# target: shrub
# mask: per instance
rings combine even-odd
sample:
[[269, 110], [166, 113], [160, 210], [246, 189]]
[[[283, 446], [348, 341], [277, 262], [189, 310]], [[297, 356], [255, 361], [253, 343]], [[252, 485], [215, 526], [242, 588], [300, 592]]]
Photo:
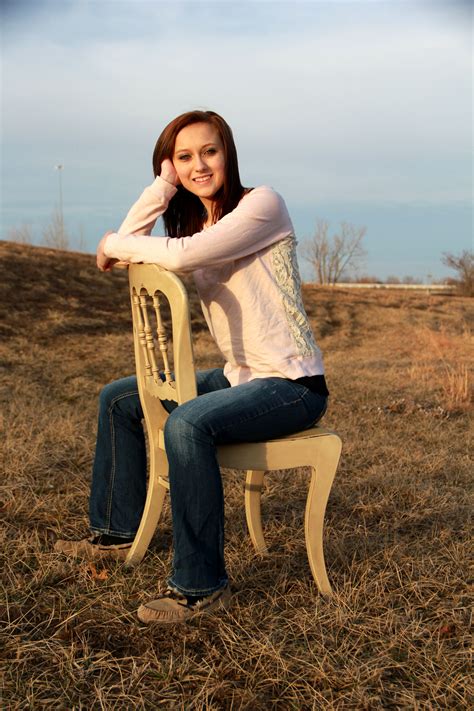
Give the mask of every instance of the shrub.
[[454, 270], [457, 274], [456, 283], [460, 294], [468, 296], [474, 296], [474, 254], [472, 251], [464, 250], [459, 256], [449, 253], [444, 253], [441, 260], [443, 264]]

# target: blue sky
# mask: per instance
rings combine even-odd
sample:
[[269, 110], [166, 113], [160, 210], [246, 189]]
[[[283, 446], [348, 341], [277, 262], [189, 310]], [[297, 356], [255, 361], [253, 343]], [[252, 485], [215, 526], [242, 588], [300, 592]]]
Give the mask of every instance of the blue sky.
[[[74, 235], [82, 229], [90, 252], [104, 231], [117, 228], [132, 202], [152, 179], [151, 156], [159, 131], [177, 114], [196, 107], [218, 110], [232, 126], [237, 143], [242, 178], [245, 185], [270, 184], [285, 197], [300, 244], [313, 233], [317, 218], [328, 219], [334, 231], [343, 219], [367, 228], [365, 244], [368, 254], [360, 273], [437, 278], [450, 273], [439, 261], [442, 251], [458, 252], [472, 247], [472, 4], [460, 0], [317, 2], [225, 2], [161, 2], [154, 0], [2, 0], [2, 238], [7, 238], [10, 227], [30, 224], [38, 242], [58, 200], [58, 175], [53, 166], [62, 162], [65, 223]], [[307, 266], [300, 259], [304, 277], [312, 278]]]

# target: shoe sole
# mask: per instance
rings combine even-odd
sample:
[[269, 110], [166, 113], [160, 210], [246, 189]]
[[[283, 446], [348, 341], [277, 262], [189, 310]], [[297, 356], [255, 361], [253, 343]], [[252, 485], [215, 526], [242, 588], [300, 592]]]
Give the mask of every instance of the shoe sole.
[[213, 601], [207, 606], [200, 607], [185, 617], [173, 617], [173, 610], [168, 611], [164, 610], [160, 611], [154, 610], [145, 604], [141, 605], [137, 611], [138, 619], [145, 624], [181, 624], [189, 621], [197, 617], [215, 612], [229, 607], [231, 598], [231, 592], [229, 587], [226, 587], [221, 596], [217, 600]]
[[88, 561], [103, 560], [111, 560], [121, 562], [125, 562], [126, 559], [131, 548], [131, 545], [126, 548], [117, 549], [111, 547], [111, 549], [97, 547], [90, 544], [83, 543], [81, 548], [74, 546], [69, 549], [58, 541], [54, 547], [54, 551], [71, 558], [80, 559]]

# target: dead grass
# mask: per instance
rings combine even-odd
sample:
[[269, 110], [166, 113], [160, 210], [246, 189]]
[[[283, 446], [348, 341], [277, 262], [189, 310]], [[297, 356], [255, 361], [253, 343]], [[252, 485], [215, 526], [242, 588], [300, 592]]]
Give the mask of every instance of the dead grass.
[[[135, 615], [136, 607], [158, 589], [169, 571], [171, 534], [169, 506], [145, 561], [131, 573], [116, 565], [91, 565], [69, 561], [51, 552], [56, 535], [81, 536], [87, 527], [86, 508], [95, 431], [97, 396], [103, 383], [134, 371], [126, 274], [98, 275], [90, 257], [3, 243], [2, 250], [2, 379], [2, 536], [2, 629], [3, 707], [10, 709], [282, 709], [462, 709], [470, 707], [470, 613], [469, 580], [471, 511], [467, 373], [473, 357], [469, 334], [473, 303], [467, 298], [397, 293], [352, 294], [306, 287], [305, 300], [325, 355], [332, 398], [325, 424], [339, 431], [344, 441], [343, 457], [327, 509], [326, 558], [335, 596], [330, 602], [318, 596], [306, 560], [302, 525], [308, 476], [305, 469], [269, 473], [261, 506], [271, 555], [263, 560], [254, 555], [245, 528], [242, 473], [225, 471], [228, 567], [235, 593], [230, 611], [171, 630], [141, 626]], [[200, 366], [220, 364], [193, 296], [197, 359]]]
[[470, 355], [472, 363], [472, 350], [469, 354], [470, 334], [466, 331], [460, 336], [454, 337], [443, 329], [439, 332], [424, 328], [417, 331], [419, 346], [416, 359], [410, 370], [410, 375], [414, 381], [421, 380], [428, 385], [439, 385], [444, 400], [446, 411], [452, 413], [469, 409], [472, 402], [472, 388], [470, 387], [468, 361]]

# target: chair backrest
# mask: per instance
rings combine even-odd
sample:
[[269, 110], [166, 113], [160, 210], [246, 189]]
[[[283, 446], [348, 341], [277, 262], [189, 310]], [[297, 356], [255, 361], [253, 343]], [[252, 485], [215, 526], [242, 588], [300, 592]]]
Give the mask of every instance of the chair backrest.
[[[139, 392], [147, 423], [154, 427], [162, 428], [169, 413], [161, 405], [160, 400], [171, 400], [180, 404], [197, 396], [189, 307], [187, 293], [183, 284], [177, 275], [154, 264], [132, 264], [129, 268], [129, 281], [132, 310], [135, 357]], [[171, 343], [166, 330], [163, 309], [167, 300], [171, 314], [172, 334]]]

